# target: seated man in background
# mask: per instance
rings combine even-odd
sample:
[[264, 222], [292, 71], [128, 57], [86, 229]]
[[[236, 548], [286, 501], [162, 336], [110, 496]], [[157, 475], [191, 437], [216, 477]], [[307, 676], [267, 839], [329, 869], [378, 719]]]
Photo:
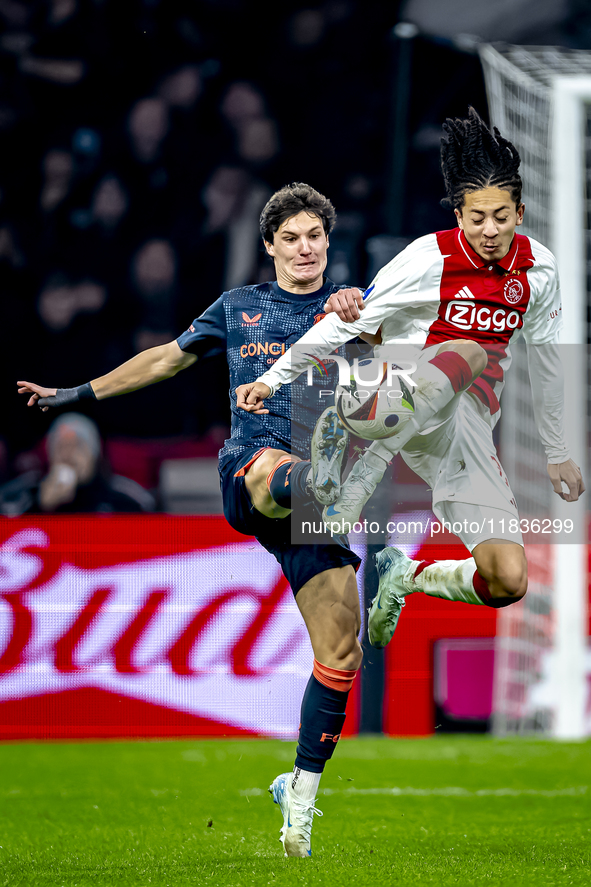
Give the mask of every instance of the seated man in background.
[[27, 513], [95, 513], [140, 512], [155, 510], [155, 501], [148, 491], [131, 479], [111, 474], [102, 456], [101, 440], [96, 424], [86, 416], [74, 412], [62, 414], [51, 426], [46, 437], [48, 470], [44, 477], [37, 469], [27, 472], [0, 487], [0, 515], [15, 516]]

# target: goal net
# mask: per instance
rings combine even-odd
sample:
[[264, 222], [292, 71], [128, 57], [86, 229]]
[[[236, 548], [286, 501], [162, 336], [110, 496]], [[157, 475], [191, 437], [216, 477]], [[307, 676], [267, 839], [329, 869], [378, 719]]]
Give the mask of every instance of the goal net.
[[[529, 590], [522, 602], [499, 611], [496, 645], [493, 729], [498, 735], [539, 732], [562, 738], [577, 738], [591, 732], [586, 706], [587, 632], [586, 508], [584, 502], [564, 503], [553, 492], [546, 473], [546, 461], [533, 418], [526, 349], [518, 343], [504, 393], [499, 443], [502, 461], [516, 496], [522, 518], [527, 522], [546, 517], [551, 528], [572, 519], [575, 529], [569, 542], [560, 534], [553, 545], [547, 534], [525, 533], [529, 572]], [[526, 209], [522, 231], [548, 246], [557, 257], [562, 282], [564, 324], [561, 349], [565, 372], [565, 408], [567, 436], [572, 456], [588, 479], [586, 460], [588, 403], [587, 316], [591, 279], [591, 52], [545, 47], [482, 45], [479, 50], [485, 77], [491, 122], [517, 147], [522, 159], [521, 171]]]

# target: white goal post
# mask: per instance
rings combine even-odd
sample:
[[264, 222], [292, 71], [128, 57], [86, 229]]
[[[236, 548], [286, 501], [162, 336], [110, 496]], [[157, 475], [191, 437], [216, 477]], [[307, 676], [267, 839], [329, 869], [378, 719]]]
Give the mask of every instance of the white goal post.
[[[523, 231], [547, 245], [557, 257], [563, 298], [562, 356], [565, 367], [565, 410], [567, 437], [574, 460], [580, 465], [589, 484], [587, 457], [588, 409], [587, 315], [591, 274], [591, 52], [545, 47], [482, 45], [479, 50], [485, 76], [491, 122], [517, 147], [521, 156], [526, 210]], [[495, 674], [493, 729], [497, 734], [543, 732], [564, 739], [578, 739], [591, 732], [587, 706], [587, 542], [585, 497], [578, 503], [565, 503], [551, 491], [544, 458], [533, 420], [525, 348], [517, 346], [503, 399], [500, 441], [502, 459], [522, 512], [532, 517], [544, 512], [557, 521], [572, 519], [578, 530], [573, 543], [526, 544], [531, 585], [524, 601], [499, 612]]]

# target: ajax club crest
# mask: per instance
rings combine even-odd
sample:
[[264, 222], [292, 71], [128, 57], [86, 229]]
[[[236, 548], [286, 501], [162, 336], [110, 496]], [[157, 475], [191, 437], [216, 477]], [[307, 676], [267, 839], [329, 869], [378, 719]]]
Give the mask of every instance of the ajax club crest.
[[510, 278], [504, 283], [504, 299], [511, 304], [517, 304], [521, 299], [523, 295], [523, 285], [518, 279]]

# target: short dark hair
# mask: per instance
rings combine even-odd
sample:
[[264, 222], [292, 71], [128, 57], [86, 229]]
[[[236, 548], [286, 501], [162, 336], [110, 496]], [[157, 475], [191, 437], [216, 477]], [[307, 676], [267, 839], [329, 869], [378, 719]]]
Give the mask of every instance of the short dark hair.
[[447, 196], [440, 202], [445, 208], [462, 209], [467, 193], [490, 187], [495, 187], [508, 191], [517, 206], [521, 205], [522, 181], [518, 173], [521, 158], [514, 145], [502, 136], [497, 128], [489, 129], [474, 108], [470, 106], [468, 119], [448, 118], [443, 125], [444, 135], [441, 140], [441, 165]]
[[269, 200], [261, 212], [260, 221], [260, 229], [263, 240], [272, 243], [274, 234], [285, 220], [304, 211], [317, 216], [320, 220], [327, 235], [334, 227], [336, 220], [336, 212], [330, 200], [307, 184], [299, 182], [295, 182], [280, 188]]

